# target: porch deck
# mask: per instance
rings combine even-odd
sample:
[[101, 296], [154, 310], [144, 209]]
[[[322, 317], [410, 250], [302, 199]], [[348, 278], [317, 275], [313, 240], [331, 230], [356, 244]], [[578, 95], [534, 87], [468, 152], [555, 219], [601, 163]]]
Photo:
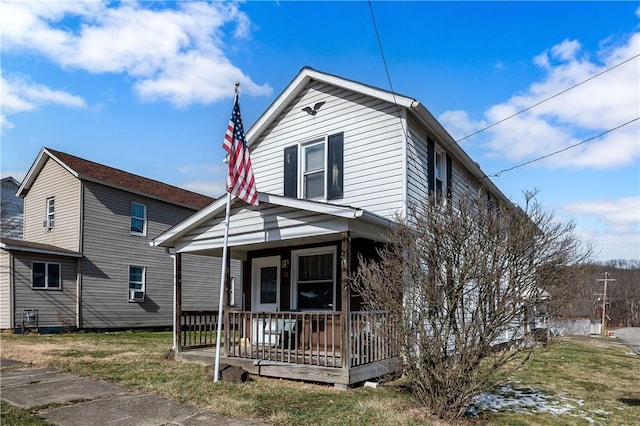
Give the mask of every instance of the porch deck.
[[[225, 322], [228, 332], [224, 335], [220, 362], [241, 367], [253, 374], [274, 377], [329, 383], [347, 386], [388, 374], [399, 369], [400, 361], [392, 327], [385, 312], [350, 312], [347, 321], [342, 320], [343, 314], [323, 312], [288, 312], [266, 313], [233, 311], [228, 313]], [[176, 358], [185, 361], [212, 365], [215, 360], [215, 336], [217, 317], [213, 311], [207, 312], [182, 312], [181, 346]]]

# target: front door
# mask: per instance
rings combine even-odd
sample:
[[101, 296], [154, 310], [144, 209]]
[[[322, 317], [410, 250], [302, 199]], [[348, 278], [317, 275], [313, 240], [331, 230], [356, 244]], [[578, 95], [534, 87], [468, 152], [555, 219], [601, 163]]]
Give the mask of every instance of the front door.
[[252, 259], [252, 311], [265, 312], [275, 312], [279, 309], [280, 291], [280, 256], [265, 257]]

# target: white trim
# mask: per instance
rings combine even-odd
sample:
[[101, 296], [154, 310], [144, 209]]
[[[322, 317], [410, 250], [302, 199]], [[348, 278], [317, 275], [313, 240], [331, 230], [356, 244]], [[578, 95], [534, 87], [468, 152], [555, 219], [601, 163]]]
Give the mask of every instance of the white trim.
[[[252, 259], [251, 266], [251, 303], [252, 311], [257, 311], [274, 312], [279, 310], [280, 306], [280, 289], [281, 285], [280, 272], [280, 255], [263, 257]], [[260, 276], [259, 272], [262, 267], [271, 267], [276, 266], [276, 302], [272, 304], [264, 304], [259, 302], [260, 290], [259, 286], [260, 284]]]
[[[336, 289], [337, 247], [334, 245], [330, 246], [325, 246], [307, 249], [291, 250], [291, 257], [290, 282], [291, 293], [290, 291], [290, 306], [295, 310], [299, 309], [298, 306], [297, 294], [298, 290], [297, 276], [298, 272], [298, 258], [301, 256], [305, 256], [325, 254], [332, 254], [333, 259], [332, 266], [332, 279], [333, 299], [332, 301], [333, 309], [326, 309], [334, 312], [336, 309]], [[314, 311], [321, 310], [319, 309], [311, 309]]]

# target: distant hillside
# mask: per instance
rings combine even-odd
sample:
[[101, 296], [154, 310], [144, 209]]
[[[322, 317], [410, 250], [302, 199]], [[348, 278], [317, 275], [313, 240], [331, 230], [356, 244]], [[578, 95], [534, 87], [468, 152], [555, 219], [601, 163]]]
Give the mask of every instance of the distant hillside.
[[608, 277], [614, 281], [609, 281], [607, 288], [607, 319], [609, 327], [640, 326], [640, 262], [633, 260], [616, 260], [590, 265], [577, 287], [575, 297], [571, 298], [559, 312], [563, 316], [584, 316], [600, 320], [602, 313], [602, 306], [603, 282], [596, 280], [604, 278], [604, 272], [608, 272]]

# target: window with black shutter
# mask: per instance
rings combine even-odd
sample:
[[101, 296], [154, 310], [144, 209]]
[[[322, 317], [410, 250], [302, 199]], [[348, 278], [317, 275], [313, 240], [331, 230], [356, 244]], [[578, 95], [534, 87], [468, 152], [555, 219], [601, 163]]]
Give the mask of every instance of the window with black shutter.
[[344, 141], [343, 132], [311, 141], [290, 146], [284, 149], [284, 196], [320, 200], [330, 200], [342, 198], [344, 190], [344, 179], [343, 174], [344, 164]]

